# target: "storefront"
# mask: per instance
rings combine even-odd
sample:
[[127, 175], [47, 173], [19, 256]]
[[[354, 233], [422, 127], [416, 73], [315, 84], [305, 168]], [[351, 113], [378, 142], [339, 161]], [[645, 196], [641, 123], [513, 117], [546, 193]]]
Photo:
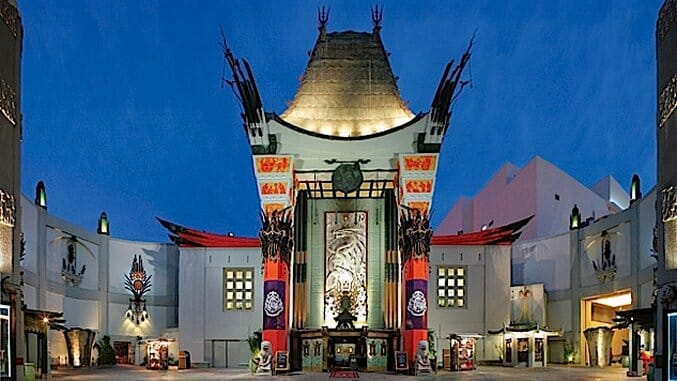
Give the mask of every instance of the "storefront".
[[496, 331], [489, 331], [490, 333], [503, 336], [503, 365], [517, 367], [543, 367], [547, 366], [547, 358], [548, 354], [547, 350], [548, 340], [548, 336], [559, 336], [559, 333], [553, 331], [542, 329], [537, 326], [511, 325]]

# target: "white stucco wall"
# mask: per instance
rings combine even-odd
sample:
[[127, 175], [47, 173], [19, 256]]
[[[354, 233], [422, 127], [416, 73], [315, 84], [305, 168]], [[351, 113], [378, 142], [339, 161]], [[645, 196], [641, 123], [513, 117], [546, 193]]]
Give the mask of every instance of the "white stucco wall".
[[[195, 362], [211, 361], [211, 340], [246, 340], [251, 333], [262, 328], [262, 297], [263, 283], [259, 248], [215, 249], [191, 248], [181, 248], [179, 278], [180, 285], [179, 326], [181, 348], [191, 352], [192, 358]], [[254, 278], [253, 291], [254, 302], [252, 310], [238, 311], [225, 311], [224, 306], [224, 281], [223, 274], [224, 268], [252, 268]], [[229, 343], [229, 365], [247, 362], [249, 353], [241, 350], [242, 342]], [[225, 344], [215, 344], [214, 362], [217, 366], [225, 357]]]
[[[477, 246], [432, 246], [430, 256], [431, 275], [429, 279], [428, 300], [429, 305], [428, 314], [428, 328], [435, 330], [438, 337], [445, 337], [452, 333], [463, 334], [476, 334], [485, 335], [489, 329], [497, 329], [509, 322], [510, 256], [510, 246], [495, 246], [491, 247]], [[464, 308], [438, 307], [437, 302], [437, 268], [442, 265], [466, 266], [466, 299]], [[493, 359], [498, 357], [493, 348], [493, 340], [489, 337], [478, 341], [477, 359]], [[438, 344], [438, 349], [449, 345], [442, 339]]]
[[524, 284], [543, 283], [546, 290], [564, 290], [570, 288], [571, 253], [570, 248], [570, 236], [568, 232], [551, 237], [526, 241], [518, 242], [513, 245], [512, 255], [513, 285]]
[[[137, 336], [147, 337], [158, 336], [166, 329], [177, 325], [177, 299], [178, 250], [174, 245], [155, 243], [127, 241], [108, 237], [72, 224], [55, 216], [36, 206], [24, 196], [22, 198], [24, 218], [22, 225], [27, 245], [26, 258], [22, 264], [24, 275], [24, 300], [28, 308], [63, 313], [66, 327], [88, 328], [97, 332], [97, 341], [104, 335], [110, 335], [113, 341], [122, 340], [135, 343]], [[145, 296], [150, 317], [149, 321], [138, 326], [125, 319], [131, 293], [123, 288], [123, 276], [129, 272], [134, 254], [143, 256], [146, 273], [153, 278], [150, 292]], [[62, 264], [68, 253], [67, 244], [74, 239], [76, 248], [77, 271], [87, 267], [78, 286], [67, 282], [62, 278]], [[53, 359], [61, 358], [65, 362], [67, 354], [62, 332], [54, 330], [51, 334], [50, 355]]]

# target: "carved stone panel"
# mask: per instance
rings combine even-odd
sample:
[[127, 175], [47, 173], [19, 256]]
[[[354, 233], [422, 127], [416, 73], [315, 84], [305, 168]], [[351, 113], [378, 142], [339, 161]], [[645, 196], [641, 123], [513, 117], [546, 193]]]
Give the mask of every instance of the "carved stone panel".
[[658, 101], [658, 121], [659, 127], [662, 127], [667, 121], [677, 107], [677, 74], [672, 76], [671, 80], [669, 82], [663, 89], [660, 94]]
[[660, 10], [656, 26], [656, 33], [657, 41], [661, 43], [673, 24], [677, 15], [677, 1], [673, 0], [667, 0], [664, 5]]
[[667, 269], [673, 269], [677, 268], [677, 186], [672, 186], [663, 190], [661, 197], [661, 217], [664, 227], [664, 243], [665, 265]]
[[17, 95], [15, 89], [8, 83], [4, 80], [0, 78], [0, 112], [6, 118], [14, 125], [16, 125], [17, 117]]
[[10, 0], [0, 0], [0, 17], [8, 27], [12, 33], [14, 37], [17, 37], [18, 31], [20, 27], [19, 14], [17, 8], [8, 1]]

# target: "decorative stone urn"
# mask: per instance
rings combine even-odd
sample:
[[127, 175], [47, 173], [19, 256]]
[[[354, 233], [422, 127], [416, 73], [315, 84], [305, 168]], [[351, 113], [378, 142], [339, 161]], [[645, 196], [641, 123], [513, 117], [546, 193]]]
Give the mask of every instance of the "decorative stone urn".
[[598, 327], [589, 328], [584, 331], [584, 335], [587, 343], [591, 367], [605, 367], [610, 364], [611, 356], [610, 352], [613, 335], [613, 330], [605, 326], [600, 326]]

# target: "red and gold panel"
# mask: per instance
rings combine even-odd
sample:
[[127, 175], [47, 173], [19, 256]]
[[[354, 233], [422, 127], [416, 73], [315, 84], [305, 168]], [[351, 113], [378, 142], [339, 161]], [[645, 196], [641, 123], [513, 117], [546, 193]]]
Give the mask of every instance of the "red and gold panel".
[[433, 189], [433, 179], [410, 179], [404, 181], [405, 187], [407, 193], [431, 193]]
[[291, 171], [292, 157], [290, 156], [255, 156], [254, 158], [255, 168], [256, 174], [273, 173], [287, 173]]
[[266, 182], [260, 183], [260, 188], [259, 190], [261, 195], [286, 195], [288, 187], [286, 182], [278, 181], [280, 182]]
[[437, 154], [418, 154], [414, 155], [402, 155], [403, 168], [400, 168], [406, 171], [435, 171], [437, 168]]

